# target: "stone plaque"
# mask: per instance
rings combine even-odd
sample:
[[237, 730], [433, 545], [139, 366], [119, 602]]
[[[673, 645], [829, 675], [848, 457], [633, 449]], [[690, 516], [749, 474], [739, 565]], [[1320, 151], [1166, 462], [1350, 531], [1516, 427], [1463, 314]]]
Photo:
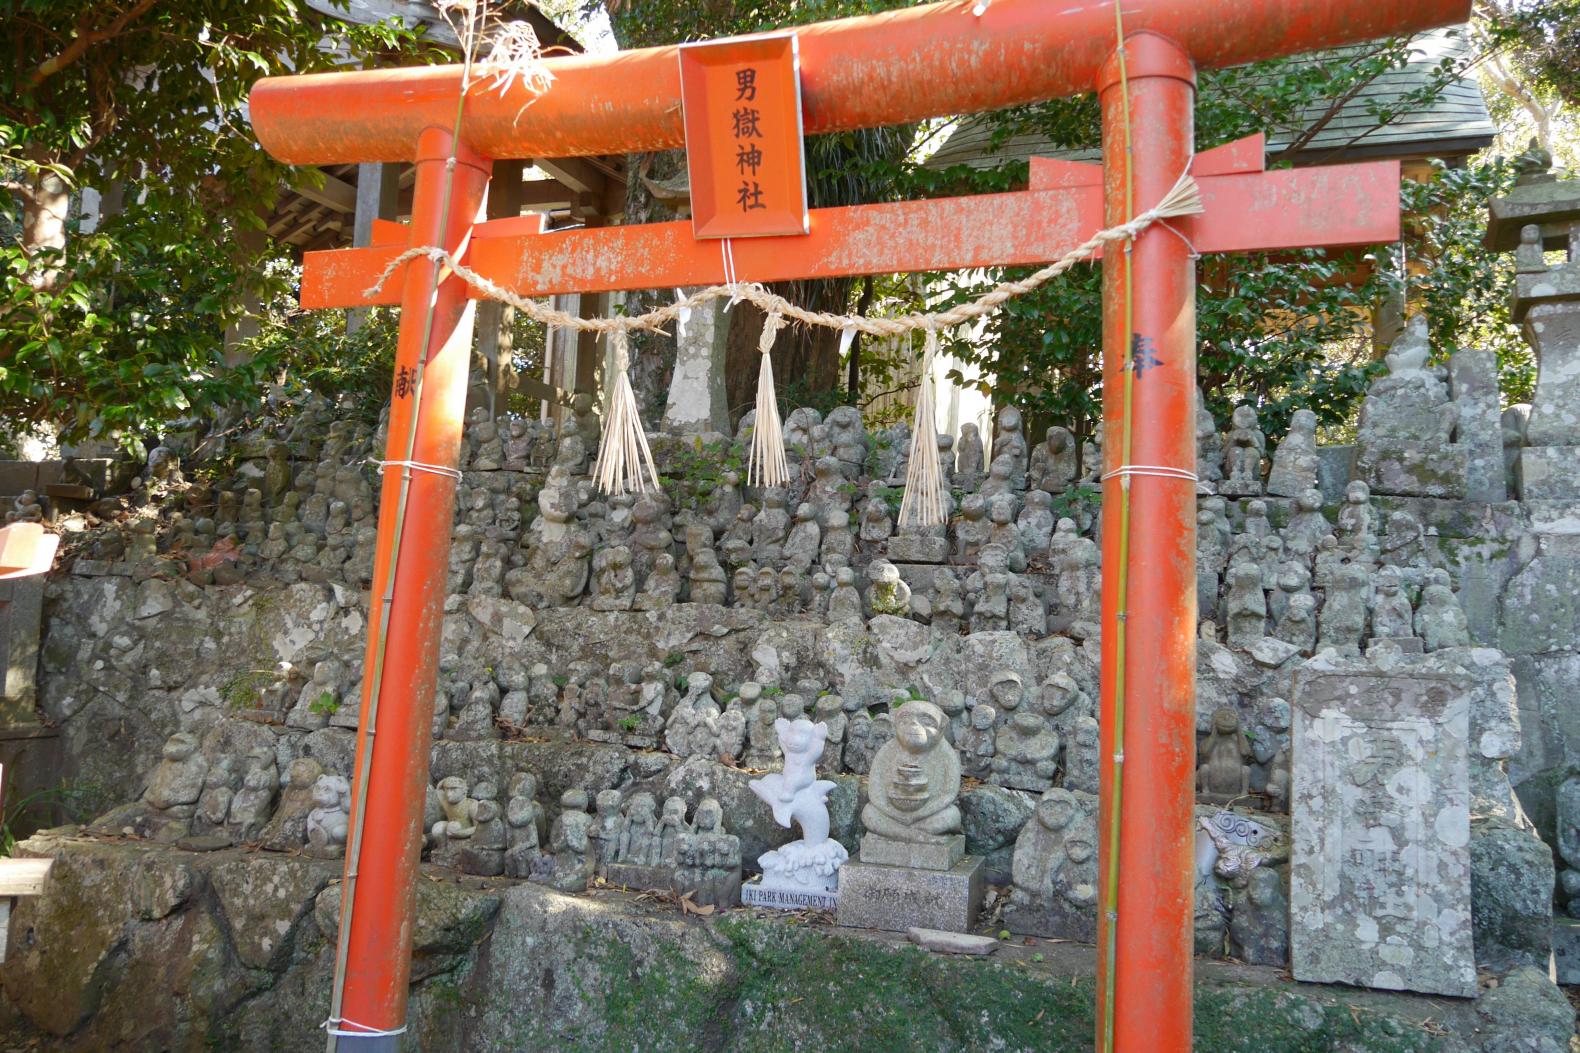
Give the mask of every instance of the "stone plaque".
[[741, 885], [741, 903], [746, 906], [791, 910], [809, 909], [836, 910], [839, 900], [838, 891], [807, 890], [795, 891], [779, 888], [764, 888], [757, 880]]
[[1447, 675], [1393, 675], [1360, 665], [1303, 668], [1296, 681], [1292, 779], [1291, 954], [1295, 979], [1472, 997], [1477, 993], [1472, 940], [1468, 772], [1469, 686]]

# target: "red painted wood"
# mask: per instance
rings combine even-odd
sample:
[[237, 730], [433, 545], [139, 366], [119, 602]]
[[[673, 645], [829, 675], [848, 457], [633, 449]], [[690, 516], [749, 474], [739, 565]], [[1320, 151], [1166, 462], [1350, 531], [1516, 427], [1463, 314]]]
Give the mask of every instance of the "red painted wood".
[[[810, 234], [803, 237], [744, 239], [731, 243], [738, 276], [744, 280], [767, 281], [1044, 263], [1057, 258], [1103, 227], [1099, 185], [814, 210]], [[1318, 245], [1337, 247], [1391, 242], [1399, 237], [1397, 162], [1386, 161], [1246, 175], [1208, 176], [1200, 179], [1206, 214], [1170, 222], [1203, 253], [1285, 249]], [[711, 285], [725, 280], [719, 243], [694, 239], [689, 221], [527, 234], [540, 219], [531, 216], [479, 224], [465, 263], [518, 295]], [[399, 303], [399, 271], [371, 301], [362, 294], [405, 245], [377, 245], [366, 248], [305, 253], [301, 297], [305, 309]]]

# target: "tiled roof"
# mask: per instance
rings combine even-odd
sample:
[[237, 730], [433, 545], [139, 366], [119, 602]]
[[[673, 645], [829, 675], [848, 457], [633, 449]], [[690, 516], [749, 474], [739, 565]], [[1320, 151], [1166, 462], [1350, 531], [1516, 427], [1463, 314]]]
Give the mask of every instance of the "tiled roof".
[[[1462, 35], [1451, 30], [1438, 30], [1415, 39], [1412, 58], [1403, 68], [1382, 73], [1330, 120], [1303, 149], [1296, 164], [1312, 164], [1368, 158], [1463, 157], [1490, 144], [1496, 133], [1479, 86], [1470, 78], [1459, 78], [1447, 86], [1435, 99], [1379, 127], [1372, 108], [1398, 100], [1428, 85], [1432, 72], [1445, 58], [1463, 62], [1470, 49]], [[961, 164], [982, 168], [1036, 155], [1096, 161], [1097, 151], [1054, 150], [1042, 136], [1024, 135], [1010, 139], [997, 152], [991, 152], [992, 126], [981, 116], [965, 118], [927, 163], [927, 167], [940, 168]], [[1287, 134], [1269, 136], [1269, 154], [1275, 154], [1293, 138]], [[1311, 108], [1308, 124], [1318, 120], [1328, 107], [1323, 103]]]

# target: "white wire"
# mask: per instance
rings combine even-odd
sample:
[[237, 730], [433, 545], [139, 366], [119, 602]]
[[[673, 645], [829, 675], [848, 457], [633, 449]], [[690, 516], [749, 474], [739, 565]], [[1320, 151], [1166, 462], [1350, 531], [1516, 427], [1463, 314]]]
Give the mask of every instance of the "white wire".
[[405, 467], [418, 471], [422, 471], [450, 478], [458, 481], [463, 479], [463, 474], [460, 470], [444, 466], [409, 460], [390, 460], [384, 461], [371, 458], [368, 462], [377, 466], [381, 474], [389, 466]]
[[1124, 465], [1102, 475], [1100, 481], [1106, 481], [1111, 478], [1120, 478], [1130, 476], [1142, 475], [1198, 482], [1200, 477], [1194, 472], [1175, 467], [1148, 465]]

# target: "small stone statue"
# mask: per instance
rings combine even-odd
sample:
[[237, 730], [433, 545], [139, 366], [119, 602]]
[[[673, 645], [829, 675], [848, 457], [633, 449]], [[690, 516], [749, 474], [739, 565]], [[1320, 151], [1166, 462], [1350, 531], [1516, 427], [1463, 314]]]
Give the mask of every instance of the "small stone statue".
[[168, 738], [161, 749], [162, 758], [142, 796], [142, 802], [156, 813], [151, 824], [156, 840], [172, 842], [187, 835], [205, 787], [208, 762], [198, 750], [199, 744], [196, 736], [189, 732], [178, 732]]
[[584, 892], [593, 872], [594, 861], [590, 836], [592, 817], [587, 813], [588, 797], [585, 789], [571, 788], [561, 795], [561, 813], [555, 820], [550, 832], [548, 864], [533, 873], [533, 878], [563, 892]]
[[642, 589], [636, 596], [633, 609], [640, 611], [668, 610], [677, 601], [680, 588], [680, 579], [673, 554], [662, 552], [655, 557]]
[[1322, 539], [1333, 530], [1322, 510], [1322, 493], [1314, 487], [1305, 490], [1297, 497], [1294, 513], [1283, 534], [1286, 553], [1293, 558], [1302, 560], [1309, 566]]
[[507, 789], [507, 802], [505, 814], [506, 836], [503, 871], [506, 876], [517, 878], [528, 878], [540, 855], [546, 819], [542, 806], [535, 799], [537, 786], [535, 776], [526, 772], [517, 772], [512, 777]]
[[1357, 480], [1347, 485], [1344, 503], [1338, 513], [1336, 534], [1341, 548], [1355, 558], [1368, 559], [1375, 557], [1378, 547], [1370, 504], [1370, 490], [1365, 482]]
[[985, 781], [992, 774], [995, 749], [997, 711], [991, 704], [979, 703], [970, 710], [969, 723], [962, 731], [957, 744], [964, 774]]
[[1308, 409], [1298, 409], [1292, 416], [1288, 433], [1275, 451], [1267, 485], [1267, 493], [1278, 496], [1296, 497], [1317, 485], [1319, 462], [1316, 437], [1317, 419], [1315, 413]]
[[316, 858], [338, 858], [344, 855], [348, 837], [351, 791], [349, 781], [343, 776], [324, 774], [318, 777], [313, 786], [312, 800], [315, 807], [307, 815], [305, 829], [307, 854]]
[[739, 903], [741, 883], [741, 852], [739, 838], [726, 832], [723, 825], [723, 810], [718, 801], [710, 797], [701, 800], [697, 806], [695, 828], [682, 835], [677, 848], [677, 864], [673, 880], [673, 887], [677, 897], [700, 907], [728, 908]]
[[278, 771], [274, 750], [266, 747], [259, 747], [247, 752], [247, 767], [242, 780], [242, 785], [231, 800], [226, 825], [237, 843], [250, 843], [258, 840], [271, 816], [278, 784]]
[[751, 521], [752, 547], [753, 558], [760, 564], [778, 564], [783, 558], [783, 548], [791, 526], [790, 516], [786, 508], [787, 499], [784, 491], [774, 487], [763, 494], [763, 506]]
[[469, 795], [466, 781], [458, 776], [450, 776], [440, 780], [437, 786], [438, 798], [444, 817], [433, 824], [430, 830], [433, 862], [442, 865], [457, 866], [460, 846], [455, 843], [471, 839], [476, 832], [478, 823], [478, 802]]
[[1419, 609], [1415, 613], [1414, 623], [1417, 635], [1423, 639], [1425, 651], [1431, 652], [1450, 647], [1466, 647], [1470, 645], [1468, 622], [1451, 587], [1447, 571], [1437, 569], [1432, 571], [1427, 584], [1423, 590]]
[[992, 525], [988, 518], [989, 504], [985, 497], [972, 493], [961, 502], [959, 519], [953, 524], [956, 539], [954, 556], [956, 561], [966, 563], [974, 562], [981, 547], [987, 544], [992, 530]]
[[1266, 439], [1259, 427], [1255, 408], [1247, 403], [1234, 409], [1232, 420], [1234, 426], [1224, 438], [1224, 469], [1226, 477], [1219, 489], [1221, 493], [1233, 496], [1258, 496], [1263, 493], [1262, 478], [1262, 463], [1266, 449]]
[[1073, 738], [1066, 747], [1064, 784], [1066, 788], [1092, 794], [1099, 793], [1100, 769], [1100, 728], [1096, 718], [1084, 714], [1075, 721]]
[[1197, 798], [1207, 803], [1227, 804], [1250, 793], [1250, 768], [1248, 762], [1252, 755], [1249, 743], [1242, 729], [1238, 711], [1228, 706], [1221, 706], [1213, 712], [1210, 733], [1200, 752], [1202, 759], [1197, 775]]
[[829, 624], [848, 622], [860, 623], [864, 621], [862, 598], [855, 584], [855, 572], [849, 566], [841, 566], [835, 572], [835, 586], [830, 597], [827, 616]]
[[658, 865], [672, 867], [676, 866], [680, 843], [685, 836], [691, 833], [691, 827], [686, 820], [686, 804], [684, 798], [672, 796], [665, 800], [655, 831], [655, 837]]
[[1207, 406], [1202, 390], [1198, 386], [1196, 390], [1195, 411], [1195, 430], [1197, 457], [1198, 494], [1215, 494], [1218, 485], [1222, 480], [1223, 448], [1216, 431], [1216, 423], [1211, 411]]
[[1032, 487], [1051, 495], [1062, 494], [1074, 483], [1078, 469], [1078, 454], [1076, 440], [1068, 429], [1056, 425], [1049, 428], [1042, 442], [1031, 451], [1029, 466], [1029, 482]]
[[1017, 838], [1011, 864], [1012, 889], [1004, 920], [1012, 931], [1062, 938], [1092, 941], [1096, 934], [1096, 874], [1092, 865], [1094, 822], [1075, 794], [1059, 787], [1042, 794], [1032, 818], [1024, 826]]
[[656, 801], [650, 793], [638, 792], [627, 802], [614, 862], [639, 866], [655, 866], [658, 862], [658, 854]]
[[1028, 459], [1028, 444], [1023, 429], [1023, 418], [1020, 410], [1014, 406], [1005, 406], [999, 411], [997, 433], [992, 447], [995, 461], [1002, 457], [1009, 458], [1010, 474], [1010, 484], [1014, 491], [1023, 492], [1027, 487]]
[[39, 496], [35, 490], [25, 489], [14, 499], [12, 509], [6, 513], [4, 522], [8, 525], [19, 522], [41, 523], [45, 518], [45, 511]]
[[860, 540], [867, 544], [880, 544], [887, 541], [894, 531], [894, 523], [889, 503], [883, 493], [883, 488], [880, 482], [874, 481], [869, 484], [866, 500], [862, 509], [859, 534]]
[[1308, 592], [1295, 594], [1289, 597], [1282, 616], [1277, 622], [1273, 635], [1277, 639], [1295, 646], [1304, 654], [1310, 655], [1315, 647], [1317, 636], [1317, 604], [1315, 598]]
[[1058, 732], [1038, 714], [1026, 708], [1012, 714], [1008, 722], [998, 730], [995, 740], [994, 753], [990, 766], [994, 782], [1007, 788], [1039, 792], [1051, 788], [1057, 769], [1057, 761], [1061, 743]]
[[1322, 647], [1333, 647], [1346, 654], [1357, 653], [1365, 630], [1370, 582], [1366, 570], [1358, 564], [1344, 563], [1334, 567], [1332, 581], [1328, 584], [1318, 623], [1318, 644]]
[[954, 474], [957, 487], [968, 494], [976, 492], [983, 480], [985, 457], [984, 449], [977, 425], [971, 422], [961, 424], [959, 441], [956, 446], [956, 453]]
[[843, 472], [848, 479], [857, 479], [862, 472], [867, 457], [868, 441], [864, 428], [860, 410], [855, 406], [841, 405], [831, 411], [824, 422], [828, 428], [832, 453], [840, 461]]
[[1022, 508], [1016, 520], [1017, 532], [1027, 558], [1038, 558], [1047, 554], [1056, 522], [1052, 509], [1052, 495], [1040, 489], [1031, 489], [1025, 495]]
[[266, 849], [277, 851], [291, 850], [301, 846], [306, 839], [306, 820], [314, 805], [314, 790], [318, 777], [324, 773], [319, 762], [309, 757], [298, 757], [289, 765], [278, 805], [259, 836], [260, 845]]
[[620, 833], [624, 818], [622, 812], [622, 796], [619, 790], [607, 789], [598, 792], [595, 799], [596, 814], [588, 835], [597, 875], [601, 877], [606, 877], [608, 864], [613, 861], [618, 850]]
[[911, 590], [901, 577], [898, 568], [886, 560], [878, 559], [869, 564], [867, 572], [871, 585], [867, 597], [872, 615], [889, 615], [908, 618], [911, 612]]
[[633, 568], [631, 550], [622, 544], [600, 550], [593, 558], [594, 593], [592, 599], [592, 608], [601, 611], [631, 611], [635, 598], [635, 572]]
[[785, 761], [782, 771], [749, 782], [752, 792], [771, 807], [776, 824], [789, 828], [793, 822], [801, 826], [802, 838], [758, 857], [764, 875], [760, 888], [767, 891], [832, 893], [838, 888], [838, 870], [849, 857], [846, 848], [829, 837], [828, 795], [836, 788], [833, 781], [816, 779], [816, 762], [821, 756], [828, 726], [802, 719], [792, 721], [777, 719], [774, 726]]
[[868, 835], [914, 845], [948, 845], [962, 853], [961, 814], [958, 804], [961, 770], [959, 758], [945, 737], [946, 718], [941, 709], [928, 701], [910, 700], [900, 707], [894, 719], [895, 738], [879, 749], [873, 760], [869, 781], [869, 799], [861, 813]]
[[1261, 568], [1256, 563], [1240, 562], [1229, 569], [1224, 605], [1224, 614], [1228, 629], [1228, 646], [1247, 650], [1266, 635], [1267, 609]]
[[1404, 592], [1398, 569], [1391, 565], [1384, 565], [1377, 573], [1375, 580], [1376, 590], [1372, 598], [1371, 619], [1373, 637], [1400, 640], [1413, 637], [1412, 630], [1414, 614], [1409, 598]]

